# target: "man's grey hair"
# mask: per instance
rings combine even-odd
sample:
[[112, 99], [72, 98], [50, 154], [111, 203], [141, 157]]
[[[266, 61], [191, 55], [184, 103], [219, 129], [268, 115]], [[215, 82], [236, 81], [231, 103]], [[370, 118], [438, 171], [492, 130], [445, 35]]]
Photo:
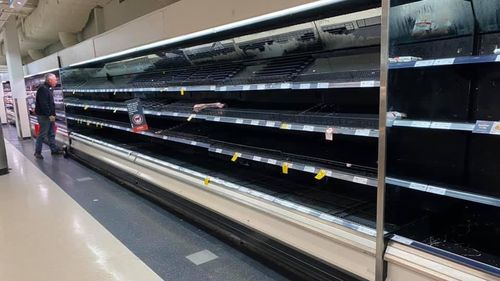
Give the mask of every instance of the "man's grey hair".
[[56, 78], [58, 77], [56, 75], [52, 73], [49, 73], [45, 75], [45, 82], [49, 82], [48, 81], [51, 77]]

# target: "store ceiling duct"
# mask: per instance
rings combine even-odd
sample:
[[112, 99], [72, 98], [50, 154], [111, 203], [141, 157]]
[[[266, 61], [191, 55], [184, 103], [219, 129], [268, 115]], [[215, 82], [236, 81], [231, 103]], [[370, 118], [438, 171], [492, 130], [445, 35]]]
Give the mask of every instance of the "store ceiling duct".
[[70, 0], [40, 0], [38, 6], [24, 21], [22, 25], [23, 31], [26, 38], [38, 40], [50, 40], [57, 41], [59, 38], [59, 32], [66, 32], [73, 33], [80, 32], [84, 27], [89, 17], [91, 10], [98, 5], [105, 3], [110, 1], [92, 1]]

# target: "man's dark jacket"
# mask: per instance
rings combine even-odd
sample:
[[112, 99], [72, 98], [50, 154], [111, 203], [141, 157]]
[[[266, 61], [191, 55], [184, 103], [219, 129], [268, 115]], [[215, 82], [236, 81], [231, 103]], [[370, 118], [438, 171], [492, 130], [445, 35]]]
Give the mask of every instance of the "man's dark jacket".
[[55, 106], [53, 94], [53, 89], [46, 83], [44, 83], [38, 88], [36, 96], [36, 102], [35, 111], [36, 115], [41, 116], [55, 116]]

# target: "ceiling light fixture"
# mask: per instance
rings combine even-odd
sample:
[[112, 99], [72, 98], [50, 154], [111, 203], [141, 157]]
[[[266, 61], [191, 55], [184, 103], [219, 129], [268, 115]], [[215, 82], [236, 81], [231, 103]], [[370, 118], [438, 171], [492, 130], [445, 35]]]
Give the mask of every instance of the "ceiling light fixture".
[[16, 9], [17, 8], [21, 8], [29, 1], [27, 0], [9, 0], [9, 7], [12, 8]]

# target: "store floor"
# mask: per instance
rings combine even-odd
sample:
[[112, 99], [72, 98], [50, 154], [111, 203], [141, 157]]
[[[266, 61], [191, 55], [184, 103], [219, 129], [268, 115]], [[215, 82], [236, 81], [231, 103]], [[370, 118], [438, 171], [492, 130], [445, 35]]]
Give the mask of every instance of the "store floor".
[[42, 281], [73, 280], [234, 280], [288, 280], [278, 273], [200, 229], [186, 222], [157, 205], [73, 160], [60, 157], [51, 157], [48, 147], [43, 153], [46, 158], [42, 161], [33, 158], [33, 140], [18, 141], [13, 127], [3, 126], [11, 173], [0, 177], [0, 280], [38, 280]]

